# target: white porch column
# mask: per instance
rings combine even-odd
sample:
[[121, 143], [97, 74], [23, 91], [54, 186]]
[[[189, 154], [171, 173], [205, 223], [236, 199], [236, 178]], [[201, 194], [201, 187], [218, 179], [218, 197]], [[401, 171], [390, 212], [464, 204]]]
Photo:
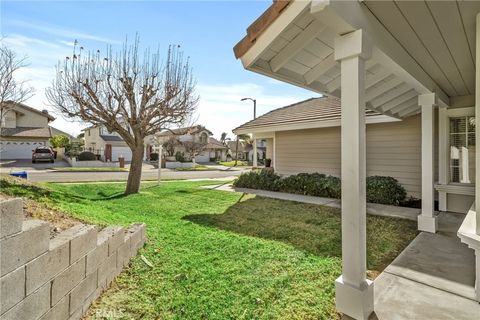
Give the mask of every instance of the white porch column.
[[421, 156], [422, 160], [421, 165], [422, 169], [421, 173], [422, 177], [422, 202], [421, 200], [422, 209], [421, 213], [418, 217], [418, 230], [435, 233], [438, 226], [437, 218], [434, 213], [434, 159], [433, 155], [434, 151], [434, 108], [436, 104], [436, 98], [434, 93], [419, 95], [418, 102], [421, 108]]
[[[438, 158], [439, 176], [438, 183], [442, 185], [448, 184], [449, 151], [448, 138], [449, 133], [448, 112], [447, 108], [443, 107], [439, 107], [438, 116], [438, 121], [439, 135], [438, 139], [439, 143], [438, 154]], [[439, 211], [447, 211], [447, 193], [444, 191], [439, 191]]]
[[255, 169], [258, 165], [257, 164], [257, 140], [255, 137], [253, 140], [253, 166]]
[[[476, 17], [476, 68], [475, 72], [476, 76], [475, 87], [475, 120], [476, 124], [480, 124], [480, 13], [478, 13]], [[480, 236], [480, 148], [476, 148], [475, 155], [475, 167], [476, 171], [475, 180], [475, 187], [476, 219], [476, 234]], [[480, 141], [480, 129], [476, 126], [475, 135], [476, 141]], [[477, 273], [480, 273], [479, 269], [480, 259], [477, 255]]]
[[335, 59], [341, 63], [341, 166], [342, 192], [342, 275], [336, 281], [336, 306], [337, 310], [355, 319], [366, 319], [373, 312], [374, 306], [373, 282], [366, 279], [366, 145], [365, 136], [366, 132], [365, 123], [365, 61], [371, 55], [371, 49], [367, 44], [364, 33], [360, 29], [351, 33], [335, 38]]

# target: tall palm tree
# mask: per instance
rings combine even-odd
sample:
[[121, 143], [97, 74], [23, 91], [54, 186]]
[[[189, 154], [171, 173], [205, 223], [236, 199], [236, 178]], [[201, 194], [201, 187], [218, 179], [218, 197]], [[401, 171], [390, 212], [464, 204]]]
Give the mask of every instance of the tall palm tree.
[[221, 135], [220, 140], [220, 142], [224, 145], [226, 145], [227, 136], [227, 132], [223, 132]]

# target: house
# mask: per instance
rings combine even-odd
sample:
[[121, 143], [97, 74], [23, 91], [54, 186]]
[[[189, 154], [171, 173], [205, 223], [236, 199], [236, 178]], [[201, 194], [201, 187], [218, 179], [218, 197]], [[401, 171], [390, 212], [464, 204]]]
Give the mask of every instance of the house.
[[[183, 143], [196, 143], [198, 146], [198, 154], [195, 155], [195, 162], [204, 163], [212, 161], [226, 161], [227, 153], [228, 148], [219, 141], [213, 137], [213, 133], [211, 131], [200, 125], [187, 127], [173, 129], [163, 131], [154, 136], [146, 138], [146, 154], [147, 160], [152, 152], [155, 145], [159, 142], [164, 145], [164, 155], [174, 157], [177, 152], [183, 152], [189, 159], [191, 156]], [[175, 143], [171, 148], [166, 147], [165, 143], [170, 139], [174, 139]]]
[[132, 153], [130, 148], [119, 134], [115, 132], [109, 132], [105, 126], [99, 125], [94, 125], [83, 130], [84, 132], [84, 140], [85, 142], [84, 147], [86, 151], [90, 151], [97, 155], [100, 155], [101, 161], [118, 161], [119, 157], [124, 157], [126, 161], [131, 161]]
[[[266, 141], [266, 153], [272, 158], [272, 165], [277, 173], [281, 175], [288, 175], [306, 172], [310, 173], [317, 172], [337, 176], [341, 175], [340, 129], [341, 109], [340, 99], [331, 96], [313, 98], [276, 109], [242, 125], [232, 131], [236, 134], [250, 134], [259, 141]], [[418, 114], [402, 120], [373, 111], [366, 110], [366, 135], [367, 145], [366, 164], [367, 176], [380, 175], [394, 177], [404, 186], [409, 196], [421, 198], [421, 120]], [[451, 194], [449, 198], [447, 211], [464, 212], [468, 211], [470, 204], [466, 208], [464, 198]]]
[[[247, 143], [246, 141], [240, 140], [238, 143], [238, 160], [243, 160], [253, 162], [253, 158], [254, 152], [253, 143]], [[256, 140], [257, 146], [257, 159], [262, 159], [269, 158], [266, 155], [266, 140]], [[237, 146], [237, 141], [227, 141], [227, 145], [229, 149], [228, 154], [231, 159], [236, 160], [237, 151], [236, 153]]]
[[52, 129], [48, 124], [56, 119], [45, 110], [41, 111], [33, 108], [21, 103], [9, 103], [2, 109], [0, 140], [0, 157], [2, 160], [13, 159], [32, 159], [32, 150], [39, 146], [49, 146], [49, 140], [52, 136]]
[[[326, 96], [341, 98], [339, 124], [340, 136], [332, 130], [331, 136], [323, 136], [335, 151], [340, 147], [340, 174], [342, 181], [342, 274], [335, 282], [336, 306], [338, 311], [356, 319], [367, 319], [374, 311], [379, 319], [440, 318], [445, 317], [474, 319], [480, 312], [480, 211], [476, 211], [475, 203], [480, 203], [480, 170], [480, 150], [474, 146], [480, 139], [480, 130], [476, 130], [476, 123], [480, 121], [480, 51], [480, 1], [347, 1], [321, 0], [317, 1], [275, 1], [247, 30], [247, 35], [234, 47], [234, 53], [246, 69]], [[396, 268], [399, 273], [383, 273], [373, 282], [366, 277], [366, 178], [368, 170], [381, 170], [382, 161], [375, 165], [371, 157], [376, 144], [369, 131], [376, 126], [401, 127], [409, 121], [413, 124], [402, 128], [401, 137], [378, 137], [378, 141], [391, 140], [392, 154], [397, 154], [392, 163], [407, 163], [416, 156], [420, 164], [415, 184], [420, 183], [421, 212], [417, 220], [421, 238], [430, 239], [421, 246], [417, 237], [402, 254], [403, 258], [416, 253], [416, 261]], [[453, 198], [465, 208], [460, 225], [450, 225], [457, 233], [452, 237], [436, 233], [446, 221], [439, 223], [440, 219], [447, 216]], [[379, 124], [369, 123], [367, 110], [402, 121]], [[319, 130], [294, 130], [303, 136], [299, 148], [312, 141], [308, 136]], [[277, 154], [275, 167], [286, 170], [285, 157]], [[420, 126], [420, 145], [406, 147], [417, 133]], [[283, 132], [269, 138], [278, 138], [278, 148]], [[311, 161], [322, 162], [321, 158], [314, 154]], [[450, 243], [448, 249], [440, 246], [441, 241]], [[435, 197], [439, 204], [439, 212], [435, 211]]]

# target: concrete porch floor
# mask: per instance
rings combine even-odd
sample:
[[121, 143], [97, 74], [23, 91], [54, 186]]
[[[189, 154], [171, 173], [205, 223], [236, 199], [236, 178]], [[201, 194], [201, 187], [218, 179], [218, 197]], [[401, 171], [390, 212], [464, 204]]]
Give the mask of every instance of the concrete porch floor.
[[444, 319], [466, 320], [480, 319], [480, 304], [474, 300], [474, 252], [465, 245], [461, 243], [456, 233], [465, 215], [449, 213], [440, 213], [439, 218], [439, 231], [435, 234], [422, 232], [410, 244], [383, 272], [375, 281], [375, 314], [370, 318], [379, 320]]

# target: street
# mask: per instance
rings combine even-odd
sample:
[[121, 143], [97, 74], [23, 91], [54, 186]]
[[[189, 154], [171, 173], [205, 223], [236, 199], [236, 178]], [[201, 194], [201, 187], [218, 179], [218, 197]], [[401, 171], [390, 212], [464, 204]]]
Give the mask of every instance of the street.
[[[26, 161], [18, 161], [15, 163], [1, 163], [0, 173], [8, 174], [12, 172], [27, 171], [28, 175], [28, 180], [36, 182], [71, 182], [94, 181], [126, 181], [128, 176], [128, 171], [124, 172], [67, 172], [57, 171], [49, 169], [53, 167], [57, 168], [68, 167], [64, 161], [56, 161], [55, 164], [45, 163], [34, 164]], [[221, 178], [232, 179], [240, 174], [247, 169], [241, 168], [230, 168], [218, 165], [207, 165], [212, 170], [204, 171], [178, 171], [171, 169], [162, 169], [161, 174], [161, 178], [170, 180], [175, 179], [216, 179]], [[157, 180], [158, 170], [151, 165], [144, 163], [142, 170], [142, 180]]]

